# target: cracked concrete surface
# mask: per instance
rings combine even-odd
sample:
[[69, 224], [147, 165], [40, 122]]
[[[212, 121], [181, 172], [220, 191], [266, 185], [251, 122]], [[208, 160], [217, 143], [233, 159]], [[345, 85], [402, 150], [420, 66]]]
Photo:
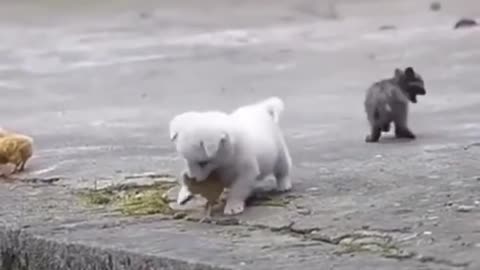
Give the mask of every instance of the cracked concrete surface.
[[[480, 91], [479, 69], [480, 51], [479, 28], [452, 30], [456, 20], [465, 16], [479, 19], [480, 5], [474, 0], [444, 0], [438, 12], [429, 11], [430, 1], [344, 0], [331, 5], [324, 1], [201, 1], [119, 1], [83, 2], [44, 0], [1, 3], [0, 16], [0, 122], [3, 127], [33, 135], [36, 143], [36, 152], [22, 177], [38, 181], [7, 182], [0, 184], [0, 269], [294, 269], [421, 269], [480, 270], [480, 146]], [[175, 173], [180, 165], [167, 138], [167, 121], [175, 114], [185, 110], [215, 108], [228, 110], [270, 95], [281, 95], [287, 106], [282, 125], [294, 159], [294, 188], [284, 206], [252, 206], [231, 225], [200, 224], [158, 215], [132, 218], [101, 208], [88, 208], [81, 204], [75, 193], [78, 188], [142, 181], [141, 173]], [[394, 67], [413, 65], [426, 79], [427, 93], [411, 110], [410, 125], [419, 138], [412, 142], [394, 140], [388, 135], [378, 144], [367, 144], [363, 141], [368, 129], [362, 106], [364, 91], [374, 81], [392, 74]], [[383, 25], [395, 25], [396, 29], [379, 31]]]

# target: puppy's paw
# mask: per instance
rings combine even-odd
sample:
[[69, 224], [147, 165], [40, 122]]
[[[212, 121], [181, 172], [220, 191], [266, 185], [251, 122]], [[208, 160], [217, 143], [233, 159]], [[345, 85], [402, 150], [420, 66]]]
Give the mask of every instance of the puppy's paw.
[[189, 191], [187, 186], [183, 185], [182, 185], [177, 196], [177, 204], [182, 205], [183, 205], [193, 198], [193, 194]]
[[395, 134], [397, 138], [404, 138], [411, 139], [415, 139], [416, 137], [410, 130], [406, 129], [399, 129], [398, 131], [397, 129]]
[[377, 142], [378, 140], [379, 139], [375, 140], [371, 135], [367, 135], [365, 139], [365, 142], [370, 143]]
[[236, 201], [232, 202], [227, 202], [224, 209], [224, 215], [230, 216], [239, 214], [243, 212], [245, 207], [245, 203], [240, 201]]
[[277, 180], [277, 191], [284, 192], [290, 191], [292, 188], [292, 183], [290, 178], [288, 177], [284, 177], [282, 178]]

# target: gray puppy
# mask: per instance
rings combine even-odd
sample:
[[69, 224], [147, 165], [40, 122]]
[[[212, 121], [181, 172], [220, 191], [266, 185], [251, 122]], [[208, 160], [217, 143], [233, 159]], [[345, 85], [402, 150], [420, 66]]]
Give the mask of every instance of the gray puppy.
[[382, 132], [389, 132], [391, 123], [394, 122], [395, 128], [395, 136], [398, 138], [404, 138], [415, 139], [414, 133], [408, 128], [407, 123], [408, 108], [409, 102], [417, 103], [417, 95], [426, 95], [426, 92], [423, 79], [412, 67], [408, 67], [403, 71], [397, 68], [395, 70], [393, 78], [385, 79], [375, 83], [367, 90], [364, 106], [371, 129], [371, 133], [365, 137], [366, 142], [378, 142]]

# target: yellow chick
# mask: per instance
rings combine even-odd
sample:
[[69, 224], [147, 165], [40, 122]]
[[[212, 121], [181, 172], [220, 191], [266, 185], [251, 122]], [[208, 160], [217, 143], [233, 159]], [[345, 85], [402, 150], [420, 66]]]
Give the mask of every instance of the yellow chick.
[[26, 163], [33, 153], [33, 139], [30, 137], [25, 135], [9, 133], [4, 134], [0, 132], [0, 164], [6, 164], [10, 163], [16, 165], [12, 173], [23, 171]]
[[192, 178], [185, 177], [185, 183], [192, 195], [200, 195], [205, 198], [207, 202], [205, 206], [205, 213], [204, 217], [199, 222], [203, 222], [211, 219], [211, 214], [212, 208], [217, 202], [224, 190], [225, 186], [218, 175], [214, 171], [208, 178], [203, 181], [199, 182]]

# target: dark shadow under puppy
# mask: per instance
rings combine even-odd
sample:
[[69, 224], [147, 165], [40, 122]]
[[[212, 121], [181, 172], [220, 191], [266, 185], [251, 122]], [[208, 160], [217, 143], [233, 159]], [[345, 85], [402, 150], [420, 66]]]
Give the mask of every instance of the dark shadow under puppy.
[[407, 124], [408, 114], [408, 108], [409, 102], [417, 103], [417, 95], [426, 95], [424, 82], [420, 74], [416, 73], [412, 67], [407, 67], [405, 70], [395, 69], [393, 78], [385, 79], [374, 83], [367, 91], [364, 103], [365, 109], [371, 130], [369, 135], [365, 138], [366, 142], [378, 142], [382, 132], [389, 132], [392, 121], [395, 127], [394, 131], [397, 138], [416, 139], [415, 135], [409, 128]]

